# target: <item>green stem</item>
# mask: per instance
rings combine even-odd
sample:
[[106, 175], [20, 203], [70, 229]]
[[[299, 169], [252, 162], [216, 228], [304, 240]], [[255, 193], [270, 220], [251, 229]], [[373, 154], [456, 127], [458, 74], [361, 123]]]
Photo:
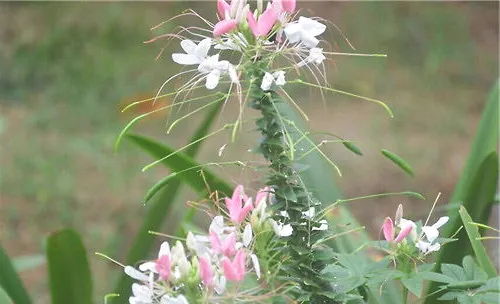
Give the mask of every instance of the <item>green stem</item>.
[[[296, 296], [308, 303], [336, 303], [331, 298], [321, 295], [326, 291], [332, 292], [332, 285], [320, 275], [325, 266], [325, 262], [316, 260], [313, 248], [314, 244], [324, 237], [324, 232], [311, 229], [322, 225], [315, 219], [305, 219], [303, 213], [308, 211], [312, 207], [320, 207], [320, 202], [313, 198], [310, 192], [306, 189], [297, 173], [293, 167], [293, 152], [290, 147], [294, 145], [289, 142], [289, 136], [284, 125], [282, 116], [279, 112], [279, 104], [285, 101], [274, 91], [263, 91], [260, 87], [267, 66], [265, 62], [257, 61], [250, 70], [247, 76], [250, 80], [251, 85], [250, 92], [250, 106], [261, 112], [261, 118], [257, 119], [256, 124], [262, 135], [262, 140], [259, 147], [261, 153], [269, 163], [269, 170], [266, 182], [274, 191], [274, 199], [272, 207], [276, 211], [275, 220], [293, 226], [293, 235], [286, 239], [286, 253], [290, 258], [281, 267], [283, 274], [289, 280], [296, 282], [301, 288], [296, 292]], [[278, 211], [286, 211], [289, 216], [282, 216]]]

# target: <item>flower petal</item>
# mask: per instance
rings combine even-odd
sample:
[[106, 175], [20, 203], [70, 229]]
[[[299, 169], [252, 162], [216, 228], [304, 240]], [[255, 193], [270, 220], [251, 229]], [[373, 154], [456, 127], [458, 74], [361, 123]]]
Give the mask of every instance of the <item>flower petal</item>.
[[141, 281], [148, 281], [149, 277], [145, 274], [139, 271], [133, 267], [131, 266], [125, 266], [124, 268], [124, 272], [129, 276], [134, 279]]
[[444, 216], [442, 217], [434, 224], [431, 226], [433, 227], [437, 229], [438, 229], [442, 226], [448, 222], [449, 218], [448, 216]]
[[187, 40], [182, 40], [180, 44], [183, 50], [188, 54], [194, 54], [197, 46], [192, 40], [186, 39]]
[[395, 239], [395, 242], [398, 243], [400, 242], [412, 231], [413, 227], [414, 226], [408, 225], [401, 229], [401, 230], [398, 235]]
[[218, 84], [220, 79], [220, 71], [216, 70], [214, 70], [208, 74], [206, 78], [206, 88], [210, 90], [215, 88]]
[[435, 228], [431, 226], [424, 226], [423, 228], [422, 226], [422, 231], [425, 235], [428, 241], [432, 243], [435, 239], [436, 240], [439, 235], [439, 231]]
[[220, 18], [225, 18], [226, 11], [229, 12], [230, 10], [230, 5], [224, 0], [217, 0], [217, 7], [218, 13]]
[[248, 222], [244, 229], [243, 236], [243, 245], [246, 247], [248, 247], [250, 244], [252, 240], [252, 230], [250, 222], [249, 224]]
[[278, 13], [277, 9], [273, 6], [269, 6], [259, 18], [258, 23], [258, 36], [266, 36], [273, 27], [276, 22], [278, 17]]
[[259, 36], [259, 30], [257, 24], [257, 22], [254, 15], [251, 11], [248, 11], [247, 16], [247, 22], [250, 29], [254, 36]]
[[384, 237], [386, 240], [386, 241], [390, 242], [394, 240], [394, 226], [391, 218], [389, 217], [387, 217], [384, 221], [382, 228], [384, 236]]
[[211, 46], [212, 40], [211, 38], [206, 38], [200, 41], [195, 50], [195, 55], [199, 57], [203, 58], [207, 57], [208, 52]]
[[234, 29], [237, 25], [237, 21], [234, 19], [230, 19], [228, 20], [223, 20], [218, 22], [214, 27], [214, 28], [213, 32], [214, 36], [218, 36], [226, 34]]
[[177, 53], [173, 53], [172, 56], [173, 61], [179, 64], [186, 65], [191, 65], [200, 64], [201, 62], [200, 58], [194, 55], [188, 54]]
[[251, 254], [251, 258], [254, 270], [256, 273], [258, 279], [260, 279], [261, 274], [260, 265], [260, 264], [256, 255], [255, 254]]
[[262, 82], [260, 88], [264, 91], [268, 91], [271, 87], [271, 86], [274, 81], [274, 77], [270, 73], [266, 72], [262, 80]]

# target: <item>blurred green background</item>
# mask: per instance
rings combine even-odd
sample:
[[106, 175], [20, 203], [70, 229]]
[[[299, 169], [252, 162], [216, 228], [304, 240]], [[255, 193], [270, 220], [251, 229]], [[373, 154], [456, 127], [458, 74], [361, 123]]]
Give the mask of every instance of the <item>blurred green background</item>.
[[[95, 277], [95, 294], [99, 297], [112, 289], [119, 268], [91, 255], [97, 250], [122, 260], [145, 211], [141, 200], [147, 189], [168, 171], [160, 167], [142, 174], [140, 168], [150, 160], [136, 148], [126, 144], [115, 154], [112, 146], [121, 128], [135, 115], [148, 111], [149, 107], [140, 107], [127, 114], [119, 110], [128, 103], [154, 95], [163, 81], [180, 70], [170, 60], [170, 52], [180, 49], [176, 42], [166, 46], [164, 40], [150, 45], [142, 42], [173, 29], [167, 26], [152, 34], [149, 28], [191, 7], [209, 18], [215, 19], [215, 3], [178, 2], [148, 3], [0, 3], [0, 168], [0, 241], [12, 258], [42, 252], [43, 238], [56, 229], [70, 225], [80, 232], [89, 251]], [[498, 2], [413, 3], [393, 2], [308, 2], [305, 13], [320, 16], [336, 24], [360, 53], [386, 53], [388, 58], [338, 57], [328, 70], [332, 87], [387, 101], [397, 116], [391, 120], [380, 107], [358, 100], [337, 95], [327, 95], [324, 103], [311, 92], [290, 88], [309, 116], [312, 130], [332, 132], [358, 142], [364, 153], [361, 158], [337, 146], [326, 146], [325, 151], [341, 168], [344, 174], [338, 182], [347, 197], [407, 190], [419, 191], [429, 199], [425, 202], [395, 198], [355, 202], [351, 209], [376, 237], [383, 217], [392, 214], [399, 202], [405, 203], [405, 212], [414, 219], [426, 215], [435, 196], [442, 191], [442, 201], [446, 202], [463, 166], [489, 90], [498, 77]], [[220, 146], [228, 142], [229, 134], [218, 136], [204, 145], [200, 161], [244, 159], [254, 157], [245, 152], [255, 145], [256, 133], [239, 133], [238, 142], [229, 146], [222, 158], [217, 156]], [[168, 136], [165, 131], [166, 114], [154, 116], [137, 129], [178, 146], [184, 145], [193, 127], [188, 121]], [[37, 303], [49, 302], [44, 266], [23, 273], [22, 277]], [[379, 148], [385, 148], [399, 154], [413, 165], [417, 176], [410, 178], [380, 155]], [[246, 172], [228, 170], [225, 174], [235, 182], [252, 183], [252, 176]], [[217, 125], [234, 119], [238, 105], [227, 104]], [[339, 46], [341, 51], [349, 51], [338, 32], [332, 31], [326, 38]], [[192, 198], [187, 190], [178, 206]], [[175, 22], [186, 25], [193, 21], [186, 17]], [[155, 57], [165, 45], [164, 55], [156, 62]], [[174, 214], [164, 220], [167, 224], [176, 219]]]

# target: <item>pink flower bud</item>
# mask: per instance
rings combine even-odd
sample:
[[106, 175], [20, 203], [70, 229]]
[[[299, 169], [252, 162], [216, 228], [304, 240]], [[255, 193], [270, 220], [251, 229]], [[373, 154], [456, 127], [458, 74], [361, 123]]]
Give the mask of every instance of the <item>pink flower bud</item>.
[[234, 29], [237, 25], [237, 21], [234, 19], [228, 19], [226, 20], [222, 20], [217, 23], [214, 27], [214, 28], [213, 32], [214, 36], [218, 36], [226, 34]]

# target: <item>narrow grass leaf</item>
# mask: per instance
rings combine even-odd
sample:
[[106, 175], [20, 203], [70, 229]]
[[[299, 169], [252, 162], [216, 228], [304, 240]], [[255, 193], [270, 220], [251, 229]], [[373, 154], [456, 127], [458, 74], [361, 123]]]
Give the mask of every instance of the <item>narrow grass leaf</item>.
[[46, 249], [50, 289], [53, 304], [65, 304], [69, 303], [76, 304], [85, 304], [92, 303], [92, 284], [89, 265], [85, 248], [78, 234], [74, 231], [70, 229], [66, 229], [54, 233], [48, 237]]
[[[468, 158], [448, 204], [448, 214], [450, 218], [449, 222], [444, 228], [443, 235], [451, 235], [456, 232], [461, 223], [461, 219], [457, 213], [457, 208], [452, 207], [463, 203], [466, 209], [471, 213], [472, 219], [476, 218], [476, 213], [483, 214], [483, 218], [488, 215], [488, 208], [484, 208], [484, 204], [489, 204], [485, 201], [479, 202], [473, 199], [466, 199], [471, 196], [470, 191], [476, 192], [471, 185], [476, 177], [479, 168], [488, 155], [496, 151], [498, 145], [499, 135], [499, 81], [497, 80], [490, 92], [474, 139], [471, 146]], [[443, 247], [436, 259], [436, 268], [442, 263], [460, 263], [460, 257], [457, 253], [463, 252], [461, 250], [456, 251], [458, 247], [451, 246], [453, 243]], [[424, 304], [434, 304], [439, 296], [437, 292], [439, 288], [439, 284], [431, 282], [427, 291], [428, 296]], [[465, 255], [471, 251], [464, 251], [461, 255]], [[485, 223], [483, 221], [474, 220], [479, 223]], [[492, 201], [495, 202], [495, 195]]]
[[[171, 147], [159, 143], [149, 138], [138, 135], [129, 134], [125, 137], [157, 159], [164, 157], [166, 155], [170, 155], [172, 156], [160, 162], [175, 172], [183, 171], [181, 174], [177, 173], [178, 178], [186, 183], [197, 192], [202, 193], [217, 191], [221, 192], [228, 195], [232, 192], [233, 187], [218, 177], [208, 169], [195, 170], [195, 168], [202, 168], [203, 166], [190, 157], [183, 153], [179, 153], [171, 154], [176, 151]], [[203, 174], [199, 171], [202, 170]]]
[[[133, 264], [140, 260], [145, 258], [150, 251], [154, 243], [155, 237], [147, 232], [150, 231], [158, 231], [172, 207], [181, 189], [181, 180], [177, 178], [173, 178], [154, 191], [149, 190], [146, 196], [149, 209], [137, 233], [125, 260], [127, 264]], [[192, 142], [204, 137], [209, 131], [223, 104], [219, 103], [209, 110], [190, 140]], [[121, 303], [130, 296], [132, 280], [127, 276], [123, 274], [120, 278], [115, 288], [116, 293], [122, 296], [108, 299], [110, 303]], [[186, 156], [194, 157], [199, 150], [203, 141], [199, 141], [185, 149]]]
[[25, 304], [32, 303], [22, 283], [9, 258], [6, 253], [0, 245], [0, 286], [7, 294], [11, 300], [17, 304]]
[[5, 290], [0, 286], [0, 303], [5, 304], [14, 304], [14, 303]]
[[487, 253], [485, 248], [480, 240], [477, 239], [480, 237], [479, 231], [477, 226], [473, 225], [472, 219], [466, 209], [462, 206], [459, 211], [459, 213], [470, 241], [472, 247], [477, 260], [480, 267], [485, 271], [489, 279], [497, 276], [496, 270], [494, 265]]

